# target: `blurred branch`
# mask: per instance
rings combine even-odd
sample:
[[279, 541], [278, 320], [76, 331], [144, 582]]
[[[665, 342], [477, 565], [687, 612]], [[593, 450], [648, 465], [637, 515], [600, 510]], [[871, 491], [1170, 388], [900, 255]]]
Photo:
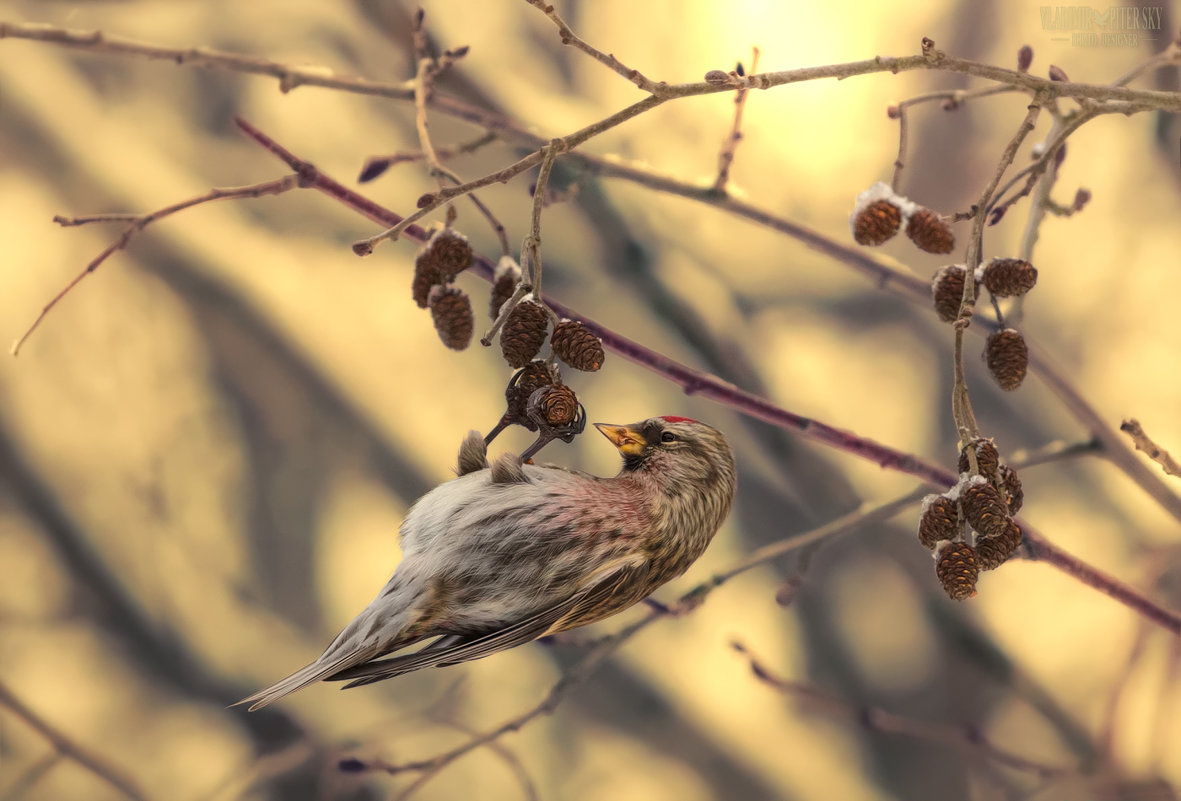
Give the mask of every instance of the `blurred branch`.
[[1078, 773], [1077, 769], [1048, 765], [1002, 749], [993, 744], [979, 728], [970, 724], [953, 725], [931, 722], [897, 714], [878, 707], [853, 703], [825, 692], [811, 685], [778, 677], [762, 664], [742, 643], [735, 641], [731, 647], [746, 659], [753, 674], [758, 680], [782, 693], [795, 697], [808, 709], [833, 718], [842, 719], [871, 731], [891, 735], [904, 735], [938, 745], [951, 746], [970, 754], [984, 758], [1013, 769], [1030, 772], [1043, 779], [1057, 778]]
[[[749, 90], [744, 88], [738, 90], [735, 94], [735, 108], [731, 132], [724, 141], [718, 159], [718, 171], [712, 189], [715, 193], [724, 194], [730, 177], [730, 170], [734, 160], [737, 147], [743, 136], [741, 128], [743, 114]], [[759, 48], [753, 47], [750, 70], [756, 73], [760, 53]], [[742, 65], [738, 64], [738, 70], [742, 70]]]
[[298, 175], [290, 175], [282, 178], [248, 186], [225, 189], [214, 189], [204, 195], [182, 201], [141, 216], [118, 214], [109, 214], [75, 218], [54, 217], [54, 220], [64, 227], [75, 226], [96, 222], [131, 221], [120, 237], [97, 256], [57, 294], [49, 301], [29, 328], [11, 346], [11, 355], [16, 356], [23, 344], [38, 327], [48, 314], [72, 289], [116, 252], [125, 249], [129, 242], [149, 225], [175, 213], [211, 201], [232, 198], [254, 198], [286, 192], [296, 187]]
[[1151, 459], [1159, 464], [1165, 473], [1172, 476], [1181, 477], [1181, 465], [1166, 451], [1161, 448], [1147, 436], [1139, 422], [1135, 419], [1126, 419], [1121, 423], [1120, 430], [1128, 434], [1137, 450], [1145, 452]]
[[43, 778], [63, 760], [60, 752], [53, 750], [25, 770], [0, 796], [0, 801], [18, 801], [23, 797]]
[[[18, 698], [4, 683], [0, 681], [0, 706], [5, 707], [50, 743], [58, 754], [72, 761], [135, 801], [144, 801], [148, 798], [131, 778], [99, 756], [72, 740], [35, 713]], [[44, 770], [48, 770], [51, 764], [46, 764]]]

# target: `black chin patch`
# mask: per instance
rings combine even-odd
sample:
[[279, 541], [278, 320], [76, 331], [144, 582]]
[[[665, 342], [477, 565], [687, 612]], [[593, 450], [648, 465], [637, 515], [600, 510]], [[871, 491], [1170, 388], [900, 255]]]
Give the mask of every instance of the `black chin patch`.
[[646, 452], [639, 454], [625, 454], [623, 460], [623, 470], [628, 471], [632, 471], [640, 469], [646, 463]]

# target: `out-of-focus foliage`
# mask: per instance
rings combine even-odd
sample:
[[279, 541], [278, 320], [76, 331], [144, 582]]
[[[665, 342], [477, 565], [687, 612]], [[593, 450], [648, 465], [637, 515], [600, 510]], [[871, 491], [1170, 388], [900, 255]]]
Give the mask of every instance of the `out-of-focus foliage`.
[[[81, 284], [0, 374], [0, 681], [64, 733], [132, 775], [152, 799], [371, 798], [411, 781], [338, 772], [343, 755], [398, 763], [434, 754], [535, 704], [581, 652], [575, 645], [529, 646], [466, 666], [418, 674], [347, 693], [316, 686], [257, 716], [224, 705], [304, 664], [378, 591], [400, 558], [395, 531], [408, 504], [450, 473], [461, 436], [499, 420], [508, 373], [496, 348], [448, 352], [409, 295], [413, 245], [387, 243], [362, 260], [348, 246], [374, 226], [314, 192], [208, 205], [158, 223]], [[652, 625], [547, 716], [504, 740], [545, 799], [842, 798], [1093, 797], [1092, 769], [1181, 786], [1177, 645], [1122, 606], [1043, 564], [1015, 561], [981, 579], [978, 598], [957, 605], [944, 597], [913, 527], [917, 512], [849, 534], [817, 553], [791, 608], [776, 606], [776, 589], [797, 570], [792, 560], [735, 578], [692, 614]], [[558, 165], [550, 188], [578, 192], [545, 212], [546, 289], [604, 324], [806, 415], [949, 465], [956, 455], [949, 411], [951, 329], [799, 243], [701, 204], [571, 172]], [[58, 229], [52, 216], [155, 209], [209, 189], [278, 178], [285, 168], [233, 130], [236, 113], [350, 186], [367, 156], [417, 148], [410, 104], [307, 87], [283, 95], [272, 79], [2, 40], [0, 44], [0, 333], [14, 339], [49, 298], [119, 233], [117, 225]], [[1071, 139], [1059, 183], [1063, 203], [1080, 184], [1095, 198], [1079, 216], [1044, 223], [1023, 326], [1110, 423], [1135, 415], [1160, 443], [1181, 451], [1181, 326], [1167, 309], [1181, 290], [1177, 126], [1145, 114], [1094, 121]], [[914, 53], [923, 34], [953, 54], [1008, 66], [1029, 43], [1036, 73], [1058, 63], [1075, 81], [1108, 82], [1149, 56], [1149, 48], [1073, 48], [1028, 5], [610, 2], [559, 7], [582, 37], [659, 81], [691, 82], [760, 50], [764, 70]], [[967, 84], [944, 73], [887, 74], [805, 83], [750, 95], [732, 187], [752, 202], [846, 242], [854, 196], [891, 173], [898, 142], [887, 104], [927, 90]], [[740, 505], [704, 559], [662, 596], [667, 600], [759, 547], [912, 488], [914, 481], [756, 425], [610, 355], [601, 373], [569, 376], [593, 421], [624, 422], [656, 414], [687, 414], [726, 429], [740, 456]], [[9, 0], [0, 17], [103, 31], [177, 47], [200, 45], [389, 81], [410, 77], [409, 8], [391, 0], [51, 3]], [[559, 42], [553, 25], [522, 1], [425, 0], [434, 41], [472, 51], [438, 87], [556, 137], [640, 99], [635, 86]], [[1177, 557], [1178, 524], [1114, 469], [1094, 458], [1024, 472], [1027, 517], [1052, 541], [1156, 597], [1154, 569]], [[904, 193], [944, 213], [969, 208], [1026, 109], [1026, 96], [998, 95], [945, 114], [935, 104], [914, 110]], [[681, 179], [711, 181], [734, 98], [719, 95], [672, 102], [587, 144], [587, 152], [633, 159]], [[728, 643], [736, 637], [778, 671], [850, 701], [933, 722], [973, 725], [1005, 749], [1073, 772], [1055, 783], [999, 766], [980, 751], [879, 732], [799, 704], [757, 681]], [[973, 359], [968, 376], [983, 427], [1005, 454], [1087, 435], [1034, 376], [1015, 394], [1002, 394]], [[484, 748], [446, 768], [421, 794], [428, 798], [521, 798], [518, 770], [499, 752]], [[52, 751], [45, 739], [0, 708], [0, 795]], [[24, 798], [117, 798], [119, 793], [66, 759], [30, 788]], [[363, 191], [401, 213], [435, 185], [417, 164], [399, 164]], [[517, 242], [528, 231], [529, 176], [482, 192]], [[545, 458], [607, 475], [617, 469], [614, 450], [594, 436], [548, 447]], [[522, 154], [498, 144], [452, 162], [469, 179], [506, 165]], [[1018, 205], [985, 240], [990, 255], [1016, 255], [1026, 208]], [[898, 238], [881, 248], [925, 277], [947, 262]], [[456, 225], [493, 259], [497, 240], [468, 204]], [[437, 144], [466, 140], [480, 132], [437, 114], [430, 128]], [[465, 275], [481, 331], [487, 287]], [[521, 449], [530, 437], [517, 430], [496, 445]], [[1097, 756], [1111, 719], [1111, 763]]]

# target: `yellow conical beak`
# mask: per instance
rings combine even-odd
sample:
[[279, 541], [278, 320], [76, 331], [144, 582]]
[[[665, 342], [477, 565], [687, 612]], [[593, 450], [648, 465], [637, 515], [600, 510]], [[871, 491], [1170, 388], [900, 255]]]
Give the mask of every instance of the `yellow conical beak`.
[[605, 436], [625, 455], [640, 455], [647, 443], [640, 432], [628, 426], [595, 423], [595, 427]]

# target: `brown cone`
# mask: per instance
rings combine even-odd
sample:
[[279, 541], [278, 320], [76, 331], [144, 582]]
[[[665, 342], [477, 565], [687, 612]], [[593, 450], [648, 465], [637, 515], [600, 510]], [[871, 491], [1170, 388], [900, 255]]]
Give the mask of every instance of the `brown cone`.
[[510, 366], [517, 368], [524, 367], [536, 356], [546, 338], [549, 317], [545, 309], [535, 301], [526, 300], [521, 302], [509, 313], [502, 330], [500, 339], [503, 356]]
[[920, 208], [911, 215], [906, 230], [907, 236], [922, 250], [929, 253], [940, 254], [950, 253], [954, 247], [955, 239], [951, 228], [934, 212], [925, 208]]
[[466, 237], [450, 228], [444, 228], [435, 232], [424, 248], [431, 254], [431, 258], [436, 268], [443, 277], [449, 281], [474, 263], [474, 252]]
[[930, 549], [934, 549], [940, 541], [953, 539], [959, 533], [959, 517], [956, 502], [944, 496], [929, 495], [924, 500], [918, 528], [918, 536], [923, 545]]
[[1023, 295], [1035, 286], [1037, 279], [1037, 270], [1029, 262], [1014, 258], [992, 259], [983, 269], [981, 281], [995, 297], [1006, 297]]
[[1009, 559], [1022, 542], [1022, 532], [1017, 523], [1010, 521], [1005, 530], [999, 537], [978, 540], [976, 547], [979, 564], [982, 570], [992, 570]]
[[565, 363], [576, 369], [584, 371], [598, 371], [603, 364], [605, 355], [601, 340], [584, 326], [581, 322], [570, 320], [563, 320], [555, 328], [551, 338], [553, 353]]
[[1008, 391], [1014, 390], [1020, 386], [1026, 374], [1028, 366], [1028, 350], [1022, 335], [1014, 329], [1005, 329], [989, 335], [986, 346], [985, 357], [988, 368], [995, 380], [1002, 389]]
[[470, 342], [474, 331], [474, 317], [470, 301], [466, 293], [457, 288], [437, 286], [430, 291], [429, 302], [433, 320], [441, 341], [449, 348], [456, 350], [464, 350]]
[[1022, 507], [1024, 495], [1021, 481], [1016, 471], [1007, 465], [999, 465], [999, 476], [1008, 496], [1008, 507], [1011, 515], [1016, 515]]
[[566, 385], [555, 385], [538, 389], [530, 398], [530, 416], [535, 416], [550, 426], [556, 427], [565, 426], [573, 422], [579, 413], [579, 405], [576, 394]]
[[1002, 535], [1010, 520], [1008, 512], [1001, 499], [999, 492], [987, 481], [976, 479], [968, 483], [961, 493], [960, 498], [965, 517], [969, 524], [983, 537], [993, 537]]
[[940, 553], [936, 567], [936, 573], [949, 597], [955, 600], [964, 600], [975, 595], [979, 568], [976, 551], [971, 546], [964, 543], [954, 543], [944, 548]]
[[495, 269], [490, 299], [490, 316], [494, 321], [498, 318], [501, 307], [514, 293], [522, 275], [520, 267], [509, 256], [503, 256]]
[[932, 280], [932, 295], [937, 313], [940, 319], [945, 322], [954, 322], [958, 316], [962, 300], [966, 272], [964, 267], [960, 265], [949, 265], [936, 272]]
[[854, 239], [858, 244], [872, 246], [880, 245], [895, 236], [901, 224], [901, 210], [896, 204], [886, 199], [880, 199], [868, 205], [855, 216], [853, 223]]
[[561, 382], [556, 367], [552, 367], [544, 361], [539, 360], [531, 362], [515, 374], [506, 388], [507, 416], [509, 422], [521, 425], [532, 431], [537, 431], [537, 425], [528, 417], [528, 405], [530, 397], [538, 389]]
[[997, 475], [999, 463], [999, 454], [995, 445], [991, 439], [978, 437], [962, 449], [959, 457], [958, 468], [960, 473], [969, 472], [969, 461], [967, 451], [970, 446], [975, 448], [977, 464], [979, 468], [979, 474], [984, 476], [990, 480]]

